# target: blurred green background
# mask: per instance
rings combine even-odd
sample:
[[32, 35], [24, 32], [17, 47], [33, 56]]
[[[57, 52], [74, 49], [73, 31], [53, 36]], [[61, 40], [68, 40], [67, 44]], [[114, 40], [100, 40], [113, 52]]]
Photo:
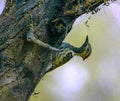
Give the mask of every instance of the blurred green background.
[[[93, 15], [89, 14], [86, 14], [79, 17], [74, 24], [72, 29], [64, 41], [65, 41], [72, 44], [72, 45], [79, 46], [84, 42], [86, 35], [88, 35], [92, 46], [92, 53], [90, 57], [86, 60], [84, 61], [79, 57], [75, 57], [70, 61], [66, 64], [51, 72], [47, 73], [37, 86], [34, 92], [30, 98], [29, 101], [120, 101], [120, 0], [117, 0], [117, 2], [113, 3], [106, 7], [101, 6], [101, 10], [97, 13]], [[0, 0], [0, 8], [1, 10], [3, 5], [2, 1], [6, 1], [4, 0]], [[85, 23], [88, 19], [88, 24], [90, 27], [86, 27]], [[37, 94], [35, 96], [35, 93], [39, 93]], [[91, 16], [91, 19], [88, 18]]]
[[113, 3], [106, 7], [101, 6], [101, 11], [91, 16], [91, 19], [89, 19], [88, 24], [91, 27], [87, 27], [85, 24], [86, 20], [87, 21], [91, 14], [86, 14], [77, 19], [71, 31], [68, 35], [64, 41], [71, 43], [72, 45], [79, 46], [84, 42], [86, 35], [88, 35], [92, 46], [92, 53], [90, 57], [86, 60], [84, 61], [79, 57], [75, 57], [70, 61], [66, 64], [51, 72], [46, 74], [44, 78], [42, 79], [38, 85], [35, 90], [35, 92], [40, 94], [35, 95], [33, 94], [30, 99], [29, 101], [120, 101], [120, 1], [118, 0], [116, 1], [118, 2]]

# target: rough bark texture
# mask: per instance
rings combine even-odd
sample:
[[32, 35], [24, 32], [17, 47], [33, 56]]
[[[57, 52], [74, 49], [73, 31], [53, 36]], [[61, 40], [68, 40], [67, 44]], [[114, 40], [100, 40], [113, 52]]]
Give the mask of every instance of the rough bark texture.
[[83, 14], [93, 10], [101, 4], [107, 0], [7, 0], [5, 9], [3, 13], [0, 17], [0, 101], [27, 101], [36, 86], [44, 74], [45, 70], [49, 63], [50, 58], [50, 54], [52, 54], [51, 50], [44, 48], [29, 42], [27, 42], [26, 37], [26, 36], [29, 31], [31, 26], [34, 30], [34, 33], [35, 37], [53, 46], [58, 47], [61, 43], [65, 37], [66, 35], [71, 29], [74, 22], [77, 17]]

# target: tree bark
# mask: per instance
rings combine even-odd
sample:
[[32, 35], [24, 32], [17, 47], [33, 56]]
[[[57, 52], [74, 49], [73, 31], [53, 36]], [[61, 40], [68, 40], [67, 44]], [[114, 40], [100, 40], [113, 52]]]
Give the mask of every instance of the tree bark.
[[30, 31], [31, 27], [34, 29], [34, 34], [36, 38], [53, 46], [58, 47], [69, 32], [71, 29], [74, 22], [76, 18], [85, 13], [91, 12], [93, 10], [100, 5], [107, 1], [108, 0], [7, 0], [6, 2], [6, 6], [1, 16], [0, 17], [0, 101], [27, 101], [36, 86], [45, 73], [45, 71], [50, 62], [50, 54], [52, 54], [52, 51], [48, 49], [27, 41], [27, 33]]

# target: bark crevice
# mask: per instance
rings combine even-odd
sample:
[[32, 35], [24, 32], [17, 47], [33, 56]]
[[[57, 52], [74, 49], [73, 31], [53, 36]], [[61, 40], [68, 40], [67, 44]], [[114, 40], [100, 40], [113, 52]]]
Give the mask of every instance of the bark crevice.
[[32, 29], [30, 28], [34, 29], [34, 34], [36, 38], [51, 45], [55, 47], [59, 47], [59, 46], [63, 40], [72, 28], [72, 26], [75, 20], [78, 16], [80, 16], [85, 13], [90, 12], [100, 5], [101, 4], [107, 0], [7, 0], [5, 9], [0, 17], [0, 97], [1, 101], [14, 101], [27, 101], [36, 86], [45, 73], [45, 71], [50, 62], [50, 57], [52, 53], [55, 53], [50, 50], [33, 43], [27, 41], [27, 33]]

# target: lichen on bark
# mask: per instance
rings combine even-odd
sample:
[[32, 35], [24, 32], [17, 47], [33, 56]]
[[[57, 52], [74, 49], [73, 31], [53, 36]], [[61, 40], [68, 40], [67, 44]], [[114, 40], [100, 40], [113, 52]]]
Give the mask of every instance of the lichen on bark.
[[105, 2], [107, 0], [7, 0], [6, 2], [6, 6], [1, 16], [0, 17], [0, 100], [3, 101], [27, 101], [30, 96], [34, 90], [35, 87], [38, 83], [45, 73], [45, 69], [46, 69], [50, 61], [50, 54], [52, 53], [51, 50], [39, 46], [33, 43], [28, 42], [26, 36], [29, 31], [30, 31], [30, 27], [32, 24], [34, 31], [35, 29], [34, 34], [36, 38], [53, 46], [58, 47], [69, 32], [72, 28], [72, 26], [76, 18], [85, 13], [90, 12], [100, 5], [101, 4]]

